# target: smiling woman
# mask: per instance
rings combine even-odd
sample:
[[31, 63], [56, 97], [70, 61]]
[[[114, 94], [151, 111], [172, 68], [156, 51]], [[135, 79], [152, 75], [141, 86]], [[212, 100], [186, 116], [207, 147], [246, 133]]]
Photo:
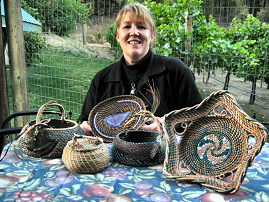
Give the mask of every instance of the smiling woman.
[[[154, 115], [160, 120], [162, 116], [174, 110], [192, 106], [201, 102], [202, 98], [195, 83], [193, 74], [189, 67], [184, 64], [180, 59], [162, 56], [153, 53], [150, 49], [151, 42], [155, 39], [156, 33], [156, 29], [151, 12], [141, 4], [137, 3], [127, 5], [120, 11], [116, 20], [116, 27], [115, 36], [123, 51], [123, 57], [118, 61], [98, 72], [93, 79], [86, 97], [83, 106], [79, 120], [82, 122], [81, 126], [87, 135], [92, 135], [91, 129], [89, 125], [88, 118], [91, 111], [96, 105], [105, 100], [112, 97], [131, 94], [137, 96], [142, 99], [146, 106], [148, 111], [154, 111]], [[139, 128], [143, 130], [159, 131], [158, 124], [153, 120], [148, 120]], [[154, 102], [155, 98], [151, 92], [151, 87], [159, 93], [160, 101], [158, 108], [155, 110]]]
[[135, 64], [139, 61], [146, 55], [149, 50], [149, 45], [154, 39], [156, 35], [156, 30], [152, 15], [147, 8], [142, 5], [136, 7], [134, 6], [128, 5], [122, 9], [122, 10], [119, 14], [116, 20], [116, 28], [115, 35], [118, 42], [122, 48], [125, 59], [126, 65], [131, 65]]

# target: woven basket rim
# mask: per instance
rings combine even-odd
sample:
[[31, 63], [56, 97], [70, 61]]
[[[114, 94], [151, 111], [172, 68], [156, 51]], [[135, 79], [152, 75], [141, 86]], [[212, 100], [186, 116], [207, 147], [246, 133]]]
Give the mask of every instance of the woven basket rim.
[[[104, 144], [102, 139], [98, 137], [84, 136], [75, 136], [71, 139], [73, 140], [68, 141], [67, 145], [73, 149], [73, 150], [78, 151], [83, 151], [87, 152], [88, 151], [92, 151], [98, 149], [104, 145], [102, 144]], [[84, 147], [85, 148], [80, 147], [77, 145], [78, 146], [73, 146], [75, 143], [75, 139], [79, 145], [79, 141], [76, 140], [78, 137], [80, 141], [81, 140], [83, 140], [84, 141], [88, 139], [88, 140], [91, 139], [94, 141], [100, 140], [99, 144], [86, 148]], [[93, 142], [92, 144], [94, 144]]]
[[157, 141], [143, 142], [130, 142], [126, 141], [121, 138], [120, 137], [120, 136], [125, 135], [126, 131], [127, 133], [134, 132], [144, 132], [149, 134], [150, 133], [155, 136], [156, 136], [156, 138], [161, 135], [160, 133], [155, 131], [139, 130], [130, 130], [121, 132], [117, 135], [117, 139], [122, 142], [129, 144], [154, 144], [158, 141], [156, 140]]

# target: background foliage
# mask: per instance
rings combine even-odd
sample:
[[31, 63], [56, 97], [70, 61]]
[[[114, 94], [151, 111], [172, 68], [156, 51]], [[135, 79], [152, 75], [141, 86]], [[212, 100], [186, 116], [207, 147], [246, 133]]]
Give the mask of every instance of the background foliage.
[[26, 64], [28, 65], [32, 65], [35, 59], [39, 59], [42, 52], [47, 46], [46, 41], [45, 43], [45, 38], [39, 35], [38, 33], [34, 32], [24, 32], [25, 49], [26, 57]]
[[43, 31], [51, 31], [63, 36], [68, 35], [71, 31], [75, 29], [77, 23], [86, 23], [89, 16], [90, 4], [83, 4], [79, 1], [73, 0], [50, 0], [46, 1], [42, 0], [22, 0], [22, 5], [26, 11], [27, 11], [31, 14], [38, 20], [42, 23], [43, 27]]

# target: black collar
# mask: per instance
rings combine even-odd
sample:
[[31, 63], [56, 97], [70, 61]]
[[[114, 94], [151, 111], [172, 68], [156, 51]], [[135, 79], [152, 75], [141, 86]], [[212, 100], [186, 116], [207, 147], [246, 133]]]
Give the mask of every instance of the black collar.
[[[151, 54], [150, 62], [147, 69], [146, 74], [148, 77], [162, 73], [165, 69], [165, 68], [164, 62], [161, 56], [156, 54]], [[122, 60], [120, 60], [111, 65], [113, 66], [112, 67], [105, 80], [105, 82], [120, 82], [122, 79], [121, 73], [122, 74], [121, 68], [123, 68], [121, 61]]]

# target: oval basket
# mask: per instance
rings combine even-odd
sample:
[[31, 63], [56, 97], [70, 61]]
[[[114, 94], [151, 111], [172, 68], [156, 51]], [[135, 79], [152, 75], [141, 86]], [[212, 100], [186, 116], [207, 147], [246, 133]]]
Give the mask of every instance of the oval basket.
[[165, 141], [161, 137], [160, 133], [152, 131], [138, 130], [130, 130], [119, 133], [113, 141], [111, 149], [111, 154], [114, 160], [122, 164], [133, 166], [151, 166], [161, 164], [164, 162], [165, 156]]
[[132, 119], [135, 114], [142, 110], [145, 110], [145, 105], [143, 101], [139, 98], [135, 96], [129, 95], [119, 95], [121, 96], [116, 96], [105, 100], [96, 105], [91, 111], [89, 115], [88, 122], [93, 132], [94, 136], [101, 137], [103, 138], [104, 142], [112, 142], [116, 135], [121, 132], [124, 131], [124, 127], [127, 122], [131, 119], [134, 121], [129, 124], [133, 129], [137, 129], [143, 123], [143, 119], [139, 116], [135, 119]]
[[62, 160], [68, 170], [72, 172], [79, 173], [96, 173], [103, 170], [108, 167], [109, 158], [110, 154], [109, 153], [108, 147], [104, 144], [102, 139], [98, 137], [80, 136], [75, 136], [72, 140], [68, 142], [63, 151]]

